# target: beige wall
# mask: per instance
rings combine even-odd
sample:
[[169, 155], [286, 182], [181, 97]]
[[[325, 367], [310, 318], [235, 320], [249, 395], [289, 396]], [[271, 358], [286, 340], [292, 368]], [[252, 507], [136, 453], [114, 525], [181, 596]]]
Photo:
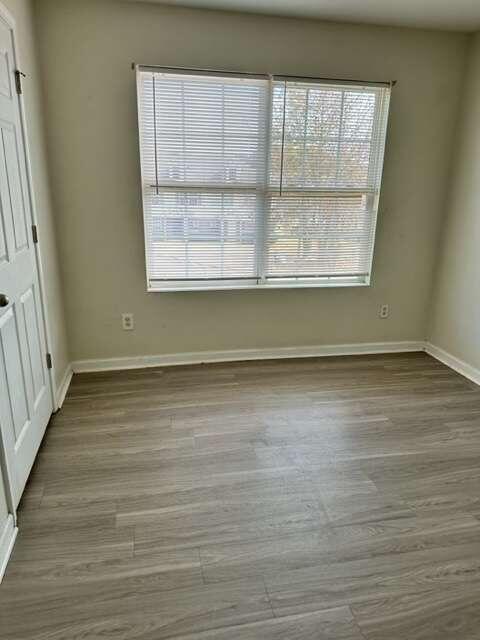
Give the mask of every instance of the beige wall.
[[480, 34], [476, 34], [471, 44], [466, 75], [466, 89], [463, 98], [463, 106], [458, 134], [458, 144], [454, 158], [454, 169], [447, 218], [443, 235], [443, 243], [432, 309], [431, 328], [429, 338], [432, 343], [474, 367], [480, 369]]
[[[454, 124], [467, 40], [463, 35], [415, 30], [348, 25], [186, 9], [104, 0], [39, 0], [38, 25], [41, 46], [52, 179], [57, 206], [62, 268], [64, 274], [69, 335], [73, 359], [245, 348], [425, 339], [437, 239], [444, 206]], [[393, 94], [372, 286], [368, 288], [146, 294], [145, 283], [135, 101], [135, 81], [131, 62], [275, 72], [291, 74], [399, 81]], [[137, 330], [123, 333], [119, 322], [121, 312], [134, 312]], [[392, 306], [389, 320], [378, 319], [378, 306], [385, 301]]]
[[24, 82], [24, 96], [30, 152], [40, 240], [41, 257], [44, 274], [46, 291], [46, 300], [50, 324], [51, 349], [55, 367], [56, 385], [60, 384], [69, 361], [65, 316], [62, 297], [62, 287], [58, 259], [55, 228], [47, 167], [43, 112], [41, 96], [41, 81], [34, 27], [33, 4], [30, 0], [1, 0], [15, 19], [19, 62], [22, 70], [27, 76]]

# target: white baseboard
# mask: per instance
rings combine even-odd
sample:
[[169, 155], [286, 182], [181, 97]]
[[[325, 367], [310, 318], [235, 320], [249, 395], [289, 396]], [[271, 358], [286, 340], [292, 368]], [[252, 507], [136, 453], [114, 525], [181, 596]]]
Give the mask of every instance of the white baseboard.
[[1, 582], [6, 570], [7, 565], [14, 546], [15, 540], [19, 529], [15, 526], [12, 514], [9, 514], [2, 533], [0, 537], [0, 582]]
[[75, 373], [142, 368], [151, 367], [220, 362], [227, 362], [253, 360], [331, 356], [392, 353], [424, 351], [424, 341], [399, 341], [395, 342], [365, 343], [315, 346], [287, 347], [195, 352], [114, 358], [106, 359], [80, 360], [72, 363], [72, 368]]
[[430, 355], [457, 372], [480, 386], [480, 370], [470, 365], [464, 361], [456, 357], [439, 347], [427, 342], [425, 345], [425, 351]]
[[62, 406], [69, 388], [72, 379], [73, 373], [72, 365], [68, 365], [65, 371], [64, 375], [60, 384], [57, 389], [55, 396], [56, 398], [56, 410], [60, 409]]

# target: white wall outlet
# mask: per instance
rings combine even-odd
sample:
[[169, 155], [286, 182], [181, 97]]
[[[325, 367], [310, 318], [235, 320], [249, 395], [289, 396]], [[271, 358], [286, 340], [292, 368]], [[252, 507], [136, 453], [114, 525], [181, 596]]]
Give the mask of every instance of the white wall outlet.
[[122, 319], [122, 326], [123, 330], [129, 331], [134, 329], [134, 317], [132, 313], [125, 313], [121, 315]]
[[379, 317], [383, 319], [385, 319], [389, 317], [389, 305], [387, 304], [383, 304], [380, 306], [379, 313]]

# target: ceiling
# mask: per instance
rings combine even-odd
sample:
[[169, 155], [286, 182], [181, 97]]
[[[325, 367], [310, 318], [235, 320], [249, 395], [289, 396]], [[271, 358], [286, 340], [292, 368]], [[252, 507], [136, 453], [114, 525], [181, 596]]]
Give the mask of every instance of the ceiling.
[[353, 22], [422, 28], [464, 31], [480, 31], [480, 0], [132, 0], [137, 1], [156, 2], [160, 4], [213, 9], [250, 12], [266, 14], [313, 18], [344, 22]]

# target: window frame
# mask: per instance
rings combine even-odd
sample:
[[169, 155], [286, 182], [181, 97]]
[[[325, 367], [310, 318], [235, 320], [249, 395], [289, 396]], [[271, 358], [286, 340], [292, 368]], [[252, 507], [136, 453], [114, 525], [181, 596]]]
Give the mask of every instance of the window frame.
[[[371, 285], [379, 205], [385, 149], [389, 122], [389, 104], [386, 109], [385, 138], [377, 149], [375, 163], [369, 165], [369, 173], [374, 166], [380, 165], [379, 180], [379, 188], [371, 187], [364, 189], [331, 189], [327, 188], [315, 189], [310, 188], [284, 189], [283, 194], [297, 193], [304, 195], [321, 193], [330, 198], [340, 197], [354, 193], [367, 198], [374, 198], [378, 201], [372, 204], [374, 213], [372, 228], [372, 248], [370, 256], [368, 273], [363, 274], [341, 275], [336, 274], [310, 277], [298, 276], [266, 276], [266, 262], [268, 251], [266, 237], [271, 198], [279, 193], [278, 188], [272, 187], [270, 180], [270, 154], [274, 81], [281, 80], [294, 80], [314, 84], [350, 85], [364, 88], [369, 85], [373, 86], [392, 87], [395, 83], [296, 77], [290, 76], [275, 76], [263, 74], [250, 74], [216, 70], [179, 69], [140, 65], [135, 65], [137, 88], [137, 106], [143, 217], [147, 292], [171, 292], [216, 291], [321, 288], [363, 287]], [[211, 75], [219, 77], [249, 77], [266, 80], [268, 84], [266, 99], [267, 103], [266, 120], [266, 153], [265, 180], [261, 186], [248, 186], [204, 185], [184, 182], [182, 185], [156, 180], [157, 184], [147, 184], [143, 177], [142, 144], [142, 127], [140, 103], [140, 71], [182, 73], [193, 75]], [[148, 268], [149, 235], [145, 212], [147, 194], [153, 192], [158, 193], [158, 188], [175, 192], [196, 192], [203, 191], [221, 194], [226, 192], [255, 194], [263, 206], [262, 224], [255, 227], [255, 256], [257, 277], [245, 278], [162, 279], [149, 276]], [[376, 109], [373, 127], [377, 130], [381, 119], [381, 109]]]

